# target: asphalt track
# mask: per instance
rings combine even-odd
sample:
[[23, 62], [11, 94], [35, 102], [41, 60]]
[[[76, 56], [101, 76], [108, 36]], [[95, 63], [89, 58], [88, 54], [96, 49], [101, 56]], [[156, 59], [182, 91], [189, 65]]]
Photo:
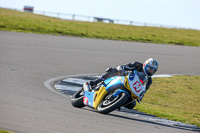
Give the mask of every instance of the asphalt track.
[[107, 67], [115, 67], [118, 65], [127, 63], [136, 60], [143, 62], [147, 58], [152, 57], [157, 59], [160, 65], [159, 70], [157, 74], [183, 74], [200, 75], [200, 47], [174, 46], [142, 43], [104, 40], [55, 36], [50, 35], [32, 34], [10, 32], [0, 31], [0, 82], [1, 86], [0, 91], [0, 129], [10, 130], [21, 133], [66, 133], [70, 132], [74, 133], [87, 132], [103, 133], [120, 132], [126, 133], [131, 132], [154, 133], [182, 133], [197, 132], [180, 127], [167, 125], [142, 119], [117, 112], [113, 112], [108, 115], [99, 114], [88, 108], [78, 109], [72, 107], [69, 98], [57, 94], [49, 90], [44, 86], [44, 82], [52, 78], [67, 75], [98, 73], [103, 73]]

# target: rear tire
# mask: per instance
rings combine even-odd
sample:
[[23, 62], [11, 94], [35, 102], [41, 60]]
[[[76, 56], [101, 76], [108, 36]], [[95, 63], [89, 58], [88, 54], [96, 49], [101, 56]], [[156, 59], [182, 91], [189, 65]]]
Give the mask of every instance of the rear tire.
[[135, 100], [129, 104], [123, 107], [125, 107], [129, 109], [133, 109], [136, 105], [136, 101]]
[[[107, 106], [106, 101], [107, 99], [102, 100], [102, 101], [97, 108], [97, 110], [99, 113], [106, 114], [114, 110], [119, 108], [124, 105], [127, 101], [128, 100], [128, 96], [124, 93], [123, 93], [119, 95], [118, 95], [116, 99], [114, 98], [115, 101], [113, 103], [111, 100], [111, 104], [108, 104]], [[108, 101], [107, 103], [109, 103]]]
[[71, 100], [71, 104], [75, 107], [80, 108], [85, 106], [83, 102], [83, 90], [81, 89], [79, 90], [72, 96]]

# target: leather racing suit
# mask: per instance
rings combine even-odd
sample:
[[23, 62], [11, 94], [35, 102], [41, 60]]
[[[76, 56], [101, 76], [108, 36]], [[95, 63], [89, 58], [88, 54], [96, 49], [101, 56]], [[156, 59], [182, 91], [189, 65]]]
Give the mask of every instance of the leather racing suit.
[[[139, 62], [135, 61], [136, 62], [133, 62], [123, 65], [118, 66], [117, 68], [113, 68], [111, 67], [106, 69], [106, 74], [105, 72], [102, 76], [101, 74], [101, 77], [94, 81], [91, 81], [90, 84], [92, 87], [95, 86], [102, 81], [111, 77], [116, 76], [126, 76], [128, 72], [128, 71], [132, 71], [136, 70], [140, 72], [143, 72], [143, 64]], [[152, 83], [152, 78], [150, 77], [149, 76], [146, 84], [146, 91], [148, 90]]]

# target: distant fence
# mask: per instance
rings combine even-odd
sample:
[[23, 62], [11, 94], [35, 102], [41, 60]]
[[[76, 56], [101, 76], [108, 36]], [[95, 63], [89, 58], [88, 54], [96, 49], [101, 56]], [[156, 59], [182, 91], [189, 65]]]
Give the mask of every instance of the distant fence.
[[[108, 23], [121, 24], [126, 25], [143, 26], [156, 27], [171, 28], [184, 29], [186, 28], [174, 26], [168, 25], [157, 24], [149, 23], [140, 22], [128, 20], [115, 19], [105, 18], [99, 17], [89, 16], [74, 14], [60, 13], [44, 11], [38, 11], [34, 10], [33, 13], [47, 16], [54, 17], [62, 19], [77, 21], [81, 21], [94, 22], [103, 22]], [[22, 9], [17, 9], [5, 8], [7, 9], [19, 11], [25, 11]], [[0, 7], [0, 8], [4, 8], [2, 7]]]
[[143, 26], [158, 27], [169, 28], [182, 28], [180, 27], [179, 27], [168, 25], [157, 24], [149, 23], [140, 22], [128, 20], [117, 19], [113, 19], [100, 17], [90, 16], [75, 14], [58, 13], [53, 12], [41, 11], [34, 11], [35, 14], [39, 14], [49, 16], [58, 18], [63, 19], [71, 20], [75, 21], [79, 21], [96, 22], [103, 22], [107, 23], [122, 24], [126, 25]]

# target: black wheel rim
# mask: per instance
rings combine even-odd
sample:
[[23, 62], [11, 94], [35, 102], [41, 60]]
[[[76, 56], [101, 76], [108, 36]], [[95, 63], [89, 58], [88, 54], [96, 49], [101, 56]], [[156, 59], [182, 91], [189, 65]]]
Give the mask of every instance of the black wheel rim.
[[102, 101], [102, 107], [104, 107], [108, 106], [112, 104], [118, 100], [120, 96], [118, 95], [115, 97], [113, 97], [113, 93], [109, 94], [108, 96], [106, 96], [105, 100]]

